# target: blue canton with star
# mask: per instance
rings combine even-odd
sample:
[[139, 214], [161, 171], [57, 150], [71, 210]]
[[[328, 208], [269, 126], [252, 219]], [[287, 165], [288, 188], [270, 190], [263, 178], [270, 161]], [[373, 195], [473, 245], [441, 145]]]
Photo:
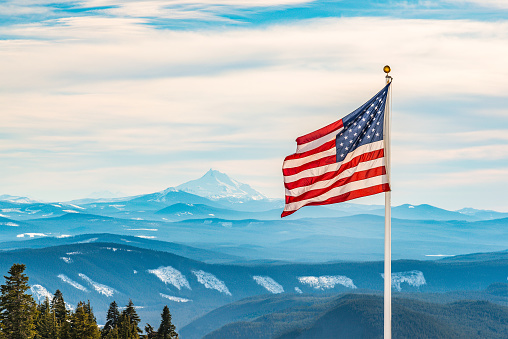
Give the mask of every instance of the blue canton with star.
[[383, 132], [384, 114], [389, 84], [378, 93], [371, 99], [362, 106], [342, 119], [344, 128], [336, 137], [336, 161], [341, 162], [346, 158], [347, 154], [353, 151], [360, 146], [377, 141], [383, 140]]

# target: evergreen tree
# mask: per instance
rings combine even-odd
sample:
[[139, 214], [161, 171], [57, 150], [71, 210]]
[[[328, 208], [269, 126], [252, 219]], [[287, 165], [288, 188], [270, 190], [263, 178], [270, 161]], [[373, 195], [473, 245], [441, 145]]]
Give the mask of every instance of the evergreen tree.
[[36, 325], [36, 339], [52, 339], [57, 338], [57, 323], [54, 311], [52, 309], [48, 298], [46, 297], [45, 301], [39, 305], [38, 309], [38, 313]]
[[37, 311], [35, 302], [31, 295], [25, 293], [30, 288], [28, 284], [28, 277], [23, 273], [25, 269], [25, 265], [21, 264], [14, 264], [8, 272], [10, 276], [4, 276], [6, 283], [0, 287], [0, 322], [4, 335], [10, 339], [30, 339], [35, 337], [35, 320]]
[[139, 339], [139, 335], [138, 330], [136, 323], [131, 321], [130, 317], [122, 312], [122, 313], [119, 319], [118, 330], [119, 337], [123, 339]]
[[169, 310], [168, 306], [166, 305], [163, 310], [161, 317], [162, 318], [160, 326], [157, 332], [157, 339], [178, 339], [178, 335], [176, 331], [176, 327], [172, 324], [170, 311]]
[[101, 335], [102, 338], [106, 338], [109, 333], [110, 332], [114, 329], [118, 327], [119, 317], [120, 319], [120, 313], [118, 309], [118, 307], [115, 301], [113, 301], [110, 305], [107, 313], [106, 322], [102, 330]]
[[70, 339], [100, 339], [100, 332], [94, 317], [90, 304], [86, 304], [82, 302], [79, 302], [75, 311], [70, 320]]
[[124, 339], [120, 337], [118, 327], [116, 327], [112, 329], [104, 336], [103, 335], [103, 339]]
[[68, 322], [69, 318], [69, 313], [66, 308], [65, 302], [61, 291], [57, 289], [52, 300], [51, 305], [52, 309], [54, 310], [55, 316], [57, 323], [57, 339], [70, 339], [70, 323]]
[[137, 333], [141, 333], [143, 331], [138, 327], [139, 321], [140, 323], [140, 318], [137, 314], [133, 303], [131, 299], [129, 299], [129, 302], [125, 309], [122, 311], [122, 315], [128, 318], [129, 319], [131, 324], [133, 324], [136, 328]]
[[57, 289], [52, 300], [52, 305], [51, 305], [55, 312], [56, 320], [57, 318], [58, 322], [62, 323], [67, 320], [67, 315], [68, 315], [62, 293], [61, 291]]
[[148, 339], [152, 339], [157, 338], [157, 333], [150, 324], [147, 323], [145, 327], [146, 337]]

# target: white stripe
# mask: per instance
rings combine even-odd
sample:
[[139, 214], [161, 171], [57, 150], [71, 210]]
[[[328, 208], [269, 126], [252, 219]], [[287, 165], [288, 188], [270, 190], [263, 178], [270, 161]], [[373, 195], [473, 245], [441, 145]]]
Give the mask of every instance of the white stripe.
[[386, 162], [385, 157], [384, 157], [360, 163], [355, 167], [350, 168], [342, 172], [335, 177], [329, 180], [323, 181], [319, 181], [311, 185], [298, 187], [291, 190], [286, 189], [286, 196], [297, 196], [302, 194], [310, 190], [316, 190], [325, 188], [330, 186], [334, 184], [338, 181], [351, 176], [356, 172], [384, 166]]
[[352, 152], [350, 152], [342, 162], [335, 163], [323, 166], [312, 168], [305, 170], [293, 175], [284, 176], [284, 182], [287, 183], [293, 182], [303, 178], [319, 176], [324, 174], [330, 172], [338, 171], [341, 165], [350, 161], [357, 156], [366, 153], [378, 150], [384, 148], [384, 144], [383, 140], [379, 141], [360, 146]]
[[283, 169], [290, 168], [294, 168], [319, 159], [331, 156], [336, 154], [336, 148], [334, 145], [333, 147], [325, 151], [307, 156], [299, 159], [292, 159], [284, 161], [283, 165]]
[[319, 196], [309, 199], [291, 203], [285, 205], [284, 211], [295, 211], [309, 203], [314, 202], [321, 202], [325, 201], [330, 198], [344, 194], [352, 191], [369, 188], [370, 187], [388, 183], [387, 175], [382, 175], [362, 180], [353, 182], [346, 185], [335, 188]]
[[316, 148], [332, 140], [335, 140], [337, 134], [344, 129], [342, 126], [341, 128], [334, 131], [320, 138], [304, 144], [297, 145], [297, 148], [296, 153], [302, 153]]

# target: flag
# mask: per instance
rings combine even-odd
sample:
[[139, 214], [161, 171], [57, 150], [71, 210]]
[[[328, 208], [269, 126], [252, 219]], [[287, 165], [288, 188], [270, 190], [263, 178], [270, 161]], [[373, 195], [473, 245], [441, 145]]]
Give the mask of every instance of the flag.
[[295, 153], [286, 157], [282, 167], [285, 189], [285, 207], [281, 217], [288, 216], [304, 206], [333, 204], [383, 192], [390, 191], [386, 169], [385, 144], [383, 138], [384, 114], [390, 82], [379, 92], [362, 106], [343, 118], [320, 129], [297, 138], [297, 149]]

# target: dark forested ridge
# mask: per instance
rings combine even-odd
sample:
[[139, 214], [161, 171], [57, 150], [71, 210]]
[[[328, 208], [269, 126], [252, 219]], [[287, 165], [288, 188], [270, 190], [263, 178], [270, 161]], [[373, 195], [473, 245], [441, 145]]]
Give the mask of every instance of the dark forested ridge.
[[[236, 338], [321, 339], [333, 338], [370, 339], [383, 338], [383, 300], [381, 296], [356, 294], [339, 297], [330, 297], [310, 306], [306, 306], [302, 303], [283, 310], [275, 310], [271, 313], [248, 320], [243, 320], [227, 324], [205, 336], [205, 339]], [[394, 298], [392, 309], [393, 314], [392, 323], [393, 338], [427, 338], [437, 339], [442, 338], [451, 339], [455, 338], [500, 339], [508, 337], [508, 308], [485, 301], [462, 301], [445, 304], [437, 304], [402, 298]], [[185, 335], [189, 329], [185, 328], [181, 331]], [[186, 338], [201, 337], [190, 334]]]
[[[159, 319], [161, 309], [169, 302], [174, 313], [173, 322], [178, 328], [182, 328], [195, 319], [217, 308], [245, 298], [269, 293], [322, 295], [366, 291], [383, 291], [383, 262], [346, 262], [303, 264], [285, 263], [211, 264], [166, 252], [170, 250], [183, 254], [188, 251], [196, 257], [214, 253], [157, 241], [158, 251], [137, 247], [150, 245], [145, 239], [121, 236], [98, 235], [92, 238], [81, 236], [71, 240], [85, 243], [70, 243], [65, 245], [34, 249], [23, 249], [0, 252], [0, 271], [6, 272], [12, 263], [21, 262], [27, 265], [27, 273], [30, 277], [32, 286], [39, 285], [37, 292], [61, 290], [66, 297], [66, 301], [75, 306], [79, 301], [88, 300], [94, 305], [98, 324], [104, 324], [108, 305], [114, 300], [123, 306], [131, 299], [139, 307], [138, 312], [143, 321], [153, 323]], [[392, 262], [394, 290], [407, 293], [414, 292], [415, 298], [423, 293], [448, 293], [458, 291], [472, 299], [481, 299], [485, 297], [474, 295], [494, 284], [506, 281], [508, 261], [501, 253], [479, 256], [488, 259], [453, 261], [442, 260], [430, 261], [400, 260]], [[501, 291], [485, 300], [498, 302]], [[44, 295], [36, 292], [39, 301], [43, 302]], [[100, 242], [109, 239], [117, 242]]]

